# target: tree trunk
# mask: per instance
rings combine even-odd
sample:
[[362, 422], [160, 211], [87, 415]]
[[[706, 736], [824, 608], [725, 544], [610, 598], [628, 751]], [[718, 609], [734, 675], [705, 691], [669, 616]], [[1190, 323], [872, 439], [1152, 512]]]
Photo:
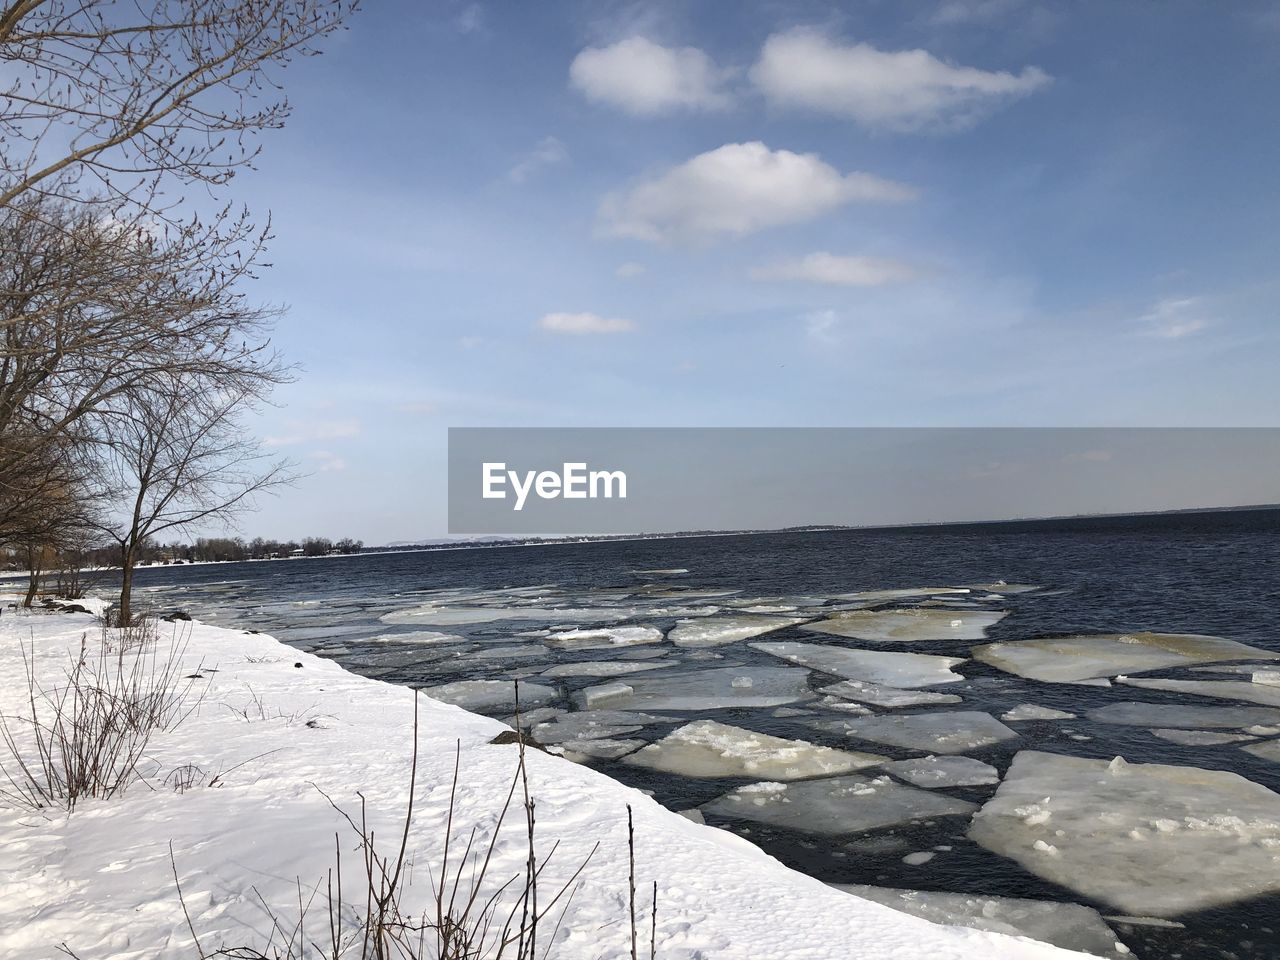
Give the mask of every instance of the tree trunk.
[[131, 546], [122, 547], [122, 577], [121, 590], [117, 607], [117, 626], [126, 627], [132, 625], [131, 606], [131, 592], [136, 554], [135, 549]]
[[29, 572], [29, 586], [23, 604], [24, 609], [32, 607], [34, 599], [38, 592], [40, 580], [40, 573], [37, 560], [38, 554], [34, 548], [28, 547], [27, 551]]

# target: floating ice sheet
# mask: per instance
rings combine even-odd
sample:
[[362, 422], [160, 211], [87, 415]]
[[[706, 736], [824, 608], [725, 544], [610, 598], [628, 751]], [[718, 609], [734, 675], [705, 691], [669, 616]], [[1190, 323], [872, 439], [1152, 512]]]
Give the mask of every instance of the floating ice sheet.
[[654, 643], [663, 640], [663, 632], [651, 626], [620, 626], [622, 627], [591, 629], [575, 629], [552, 633], [545, 642], [550, 646], [568, 650], [612, 649], [622, 647]]
[[559, 714], [553, 722], [541, 723], [533, 729], [533, 735], [539, 742], [549, 744], [561, 743], [572, 740], [599, 739], [637, 731], [646, 725], [665, 721], [666, 718], [639, 712], [612, 710], [587, 710]]
[[561, 747], [563, 756], [576, 762], [593, 759], [614, 760], [625, 756], [644, 746], [644, 741], [629, 739], [601, 739], [597, 740], [576, 740], [563, 743]]
[[968, 835], [987, 849], [1014, 860], [1030, 872], [1129, 914], [1168, 917], [1280, 891], [1280, 795], [1235, 774], [1192, 767], [1086, 759], [1029, 751], [1018, 753], [995, 795], [972, 820]]
[[1133, 687], [1180, 693], [1196, 696], [1203, 696], [1244, 701], [1263, 705], [1280, 707], [1280, 687], [1244, 681], [1185, 680], [1167, 679], [1123, 678], [1117, 678], [1117, 682]]
[[669, 661], [650, 662], [640, 661], [587, 661], [583, 662], [560, 664], [543, 671], [543, 676], [550, 678], [575, 677], [606, 677], [617, 676], [657, 669], [672, 665]]
[[1177, 744], [1187, 746], [1211, 746], [1246, 741], [1253, 739], [1247, 735], [1242, 734], [1207, 731], [1168, 729], [1157, 728], [1150, 731], [1155, 737]]
[[926, 597], [949, 595], [964, 595], [972, 592], [966, 587], [916, 587], [914, 588], [899, 588], [859, 591], [836, 595], [836, 599], [877, 602]]
[[692, 672], [628, 677], [626, 683], [616, 683], [616, 689], [603, 695], [598, 688], [591, 687], [574, 694], [574, 702], [629, 709], [678, 710], [705, 710], [739, 707], [772, 707], [812, 698], [807, 683], [808, 671], [784, 667], [736, 666]]
[[918, 654], [859, 650], [829, 645], [782, 641], [750, 643], [753, 648], [832, 675], [895, 687], [911, 689], [961, 681], [962, 677], [950, 671], [952, 667], [964, 662], [963, 658], [957, 658]]
[[703, 647], [725, 645], [802, 623], [807, 618], [795, 617], [752, 615], [733, 615], [712, 617], [691, 621], [680, 621], [667, 635], [678, 647]]
[[704, 812], [735, 819], [744, 819], [802, 832], [829, 835], [848, 834], [943, 816], [970, 814], [976, 805], [897, 783], [886, 776], [874, 778], [853, 774], [839, 777], [788, 783], [764, 782], [741, 787], [701, 807]]
[[1269, 740], [1264, 742], [1256, 744], [1241, 747], [1242, 750], [1254, 756], [1267, 760], [1280, 762], [1280, 741], [1274, 740]]
[[702, 720], [685, 725], [627, 758], [625, 763], [684, 776], [701, 778], [746, 777], [785, 781], [850, 772], [883, 762], [885, 757], [818, 746], [804, 741], [779, 738], [709, 720]]
[[864, 681], [846, 680], [820, 688], [821, 693], [887, 708], [893, 708], [929, 704], [946, 704], [962, 702], [962, 698], [956, 695], [939, 693], [921, 690], [908, 690]]
[[962, 756], [927, 756], [927, 757], [883, 763], [881, 769], [916, 786], [924, 788], [988, 785], [998, 783], [1000, 778], [997, 769], [976, 759]]
[[[439, 685], [422, 688], [424, 693], [435, 699], [460, 706], [469, 710], [494, 710], [500, 708], [512, 708], [516, 706], [516, 684], [510, 681], [494, 680], [461, 680]], [[520, 683], [519, 688], [519, 701], [521, 706], [535, 706], [555, 697], [558, 693], [554, 688], [533, 683]]]
[[1073, 719], [1077, 716], [1072, 713], [1029, 703], [1025, 703], [1016, 706], [1005, 712], [1000, 719], [1004, 721], [1011, 722], [1042, 720], [1058, 720]]
[[985, 630], [1005, 617], [1007, 613], [998, 611], [964, 611], [933, 608], [917, 609], [857, 610], [840, 612], [830, 618], [803, 626], [804, 631], [823, 633], [881, 643], [951, 640], [980, 640], [986, 637]]
[[1280, 659], [1280, 655], [1218, 637], [1138, 632], [1130, 634], [1084, 635], [987, 644], [972, 650], [974, 658], [1010, 673], [1045, 682], [1075, 682], [1199, 663], [1247, 659]]
[[836, 721], [810, 721], [807, 725], [829, 732], [837, 732], [849, 737], [908, 749], [947, 754], [956, 754], [988, 746], [1002, 741], [1016, 739], [1018, 734], [987, 713], [972, 711], [877, 716]]
[[1130, 960], [1131, 953], [1116, 936], [1098, 912], [1089, 907], [1077, 904], [957, 893], [939, 893], [876, 887], [854, 884], [834, 884], [835, 888], [941, 925], [957, 926], [1029, 938], [1066, 949], [1118, 960]]
[[598, 607], [588, 608], [495, 607], [455, 607], [427, 604], [423, 606], [389, 612], [379, 618], [382, 622], [396, 624], [462, 625], [513, 620], [525, 620], [563, 622], [620, 621], [633, 614], [628, 610]]
[[1280, 710], [1258, 707], [1225, 707], [1146, 703], [1129, 701], [1111, 704], [1088, 711], [1086, 715], [1090, 720], [1109, 724], [1186, 729], [1208, 728], [1213, 729], [1244, 728], [1253, 725], [1280, 723]]

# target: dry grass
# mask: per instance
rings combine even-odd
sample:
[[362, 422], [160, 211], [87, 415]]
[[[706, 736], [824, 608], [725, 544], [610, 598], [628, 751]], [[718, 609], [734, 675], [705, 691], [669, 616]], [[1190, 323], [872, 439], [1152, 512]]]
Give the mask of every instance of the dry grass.
[[154, 625], [104, 632], [95, 650], [90, 648], [87, 636], [82, 636], [78, 651], [71, 655], [64, 682], [46, 687], [35, 674], [34, 646], [21, 645], [26, 686], [23, 713], [0, 716], [0, 801], [29, 808], [61, 807], [70, 810], [82, 799], [106, 799], [122, 793], [138, 776], [138, 767], [154, 732], [173, 729], [195, 710], [203, 693], [194, 687], [199, 675], [183, 677], [181, 664], [186, 643], [176, 635], [167, 647], [160, 643]]

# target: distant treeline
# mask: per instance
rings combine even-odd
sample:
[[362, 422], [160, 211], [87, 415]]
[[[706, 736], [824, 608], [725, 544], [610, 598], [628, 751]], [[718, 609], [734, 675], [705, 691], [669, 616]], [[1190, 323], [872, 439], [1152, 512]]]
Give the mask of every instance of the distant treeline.
[[[355, 554], [362, 552], [364, 542], [349, 538], [334, 540], [324, 537], [308, 537], [298, 541], [281, 541], [259, 537], [249, 540], [239, 537], [197, 538], [193, 543], [174, 542], [166, 544], [148, 540], [140, 545], [137, 563], [144, 564], [235, 561]], [[41, 568], [53, 572], [120, 565], [120, 551], [114, 545], [76, 550], [63, 550], [55, 557], [42, 558]], [[0, 551], [0, 569], [26, 569], [26, 555], [18, 551]]]

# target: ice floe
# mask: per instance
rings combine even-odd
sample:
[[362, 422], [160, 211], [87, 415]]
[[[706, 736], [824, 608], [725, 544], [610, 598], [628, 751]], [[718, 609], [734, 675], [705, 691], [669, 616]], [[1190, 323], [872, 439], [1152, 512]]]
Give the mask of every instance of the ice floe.
[[1033, 721], [1038, 720], [1058, 720], [1073, 719], [1077, 716], [1072, 713], [1025, 702], [1016, 706], [1002, 714], [1000, 719], [1009, 722]]
[[1280, 891], [1280, 795], [1235, 774], [1192, 767], [1099, 760], [1028, 751], [1018, 753], [994, 797], [973, 818], [968, 835], [985, 848], [1013, 860], [1032, 873], [1128, 914], [1167, 917]]
[[1184, 746], [1211, 746], [1253, 740], [1249, 735], [1242, 734], [1205, 731], [1157, 728], [1150, 731], [1155, 737]]
[[1203, 696], [1244, 701], [1263, 705], [1280, 707], [1280, 687], [1244, 681], [1154, 679], [1119, 677], [1116, 682], [1138, 688], [1180, 693], [1196, 696]]
[[1271, 761], [1280, 762], [1280, 741], [1274, 740], [1270, 740], [1264, 742], [1241, 747], [1240, 749], [1254, 756]]
[[646, 674], [628, 678], [626, 683], [619, 682], [585, 689], [574, 694], [575, 703], [609, 707], [663, 710], [707, 710], [736, 707], [772, 707], [812, 698], [807, 681], [808, 671], [784, 667], [778, 668], [735, 666], [685, 673]]
[[878, 716], [836, 721], [809, 721], [808, 726], [871, 742], [934, 753], [957, 754], [1017, 738], [1018, 734], [987, 713], [975, 711], [957, 711], [953, 712]]
[[546, 641], [547, 645], [566, 650], [581, 650], [606, 649], [655, 643], [663, 639], [663, 631], [647, 626], [625, 626], [610, 628], [566, 630], [550, 634]]
[[575, 677], [605, 677], [616, 676], [662, 668], [671, 665], [671, 662], [619, 661], [588, 661], [560, 664], [543, 671], [543, 676], [550, 678]]
[[836, 595], [836, 599], [876, 602], [949, 595], [964, 595], [972, 592], [966, 587], [918, 587], [914, 588], [897, 588], [859, 591]]
[[940, 893], [877, 887], [855, 884], [834, 884], [835, 888], [941, 925], [957, 926], [1030, 938], [1066, 949], [1119, 960], [1131, 957], [1129, 949], [1117, 937], [1097, 911], [1084, 905], [1015, 898], [983, 896], [963, 893]]
[[883, 762], [885, 757], [824, 747], [803, 741], [771, 736], [709, 720], [699, 720], [682, 727], [628, 757], [625, 762], [631, 765], [697, 778], [746, 777], [785, 781], [850, 772]]
[[919, 654], [860, 650], [830, 645], [798, 642], [776, 641], [749, 644], [753, 648], [822, 672], [849, 679], [866, 681], [887, 686], [912, 689], [960, 681], [965, 679], [950, 669], [964, 662], [963, 658], [958, 658]]
[[735, 616], [717, 616], [691, 621], [681, 621], [668, 633], [668, 638], [680, 647], [701, 647], [725, 645], [802, 623], [808, 618], [800, 617], [749, 615]]
[[869, 642], [886, 643], [949, 640], [980, 640], [986, 637], [986, 629], [1003, 619], [1007, 614], [1000, 611], [964, 611], [933, 608], [927, 609], [904, 609], [843, 611], [827, 619], [801, 626], [802, 630], [852, 638]]
[[379, 617], [382, 622], [392, 624], [424, 624], [445, 626], [474, 624], [513, 620], [535, 620], [565, 622], [622, 620], [633, 614], [627, 610], [603, 608], [561, 609], [531, 607], [453, 607], [429, 604], [418, 607], [393, 611]]
[[962, 756], [932, 756], [886, 763], [881, 765], [881, 769], [916, 786], [927, 788], [988, 785], [998, 783], [1000, 778], [997, 769], [976, 759]]
[[643, 740], [607, 739], [593, 740], [577, 740], [565, 742], [561, 746], [561, 755], [576, 762], [593, 759], [604, 760], [615, 760], [633, 752], [644, 745]]
[[[510, 681], [496, 680], [462, 680], [423, 688], [423, 692], [436, 699], [471, 710], [494, 710], [500, 708], [511, 708], [517, 705], [516, 684]], [[535, 706], [553, 698], [558, 694], [555, 688], [533, 683], [520, 683], [519, 688], [519, 705]]]
[[819, 692], [827, 695], [844, 698], [885, 708], [893, 708], [929, 704], [946, 704], [962, 702], [962, 698], [956, 695], [932, 692], [918, 689], [910, 690], [857, 680], [846, 680], [820, 688]]
[[1258, 707], [1228, 707], [1161, 704], [1128, 701], [1107, 705], [1089, 710], [1086, 715], [1090, 720], [1110, 724], [1165, 728], [1189, 729], [1206, 728], [1213, 729], [1244, 728], [1255, 725], [1280, 723], [1280, 710]]
[[977, 805], [897, 783], [886, 776], [874, 777], [853, 774], [844, 776], [791, 783], [763, 782], [741, 787], [700, 807], [705, 812], [728, 818], [749, 820], [796, 831], [827, 835], [853, 833], [949, 815], [966, 815], [977, 809]]
[[1207, 636], [1138, 632], [1130, 634], [1082, 635], [987, 644], [973, 649], [972, 654], [976, 659], [1018, 676], [1049, 682], [1077, 682], [1198, 663], [1247, 659], [1280, 659], [1280, 655], [1221, 638]]

